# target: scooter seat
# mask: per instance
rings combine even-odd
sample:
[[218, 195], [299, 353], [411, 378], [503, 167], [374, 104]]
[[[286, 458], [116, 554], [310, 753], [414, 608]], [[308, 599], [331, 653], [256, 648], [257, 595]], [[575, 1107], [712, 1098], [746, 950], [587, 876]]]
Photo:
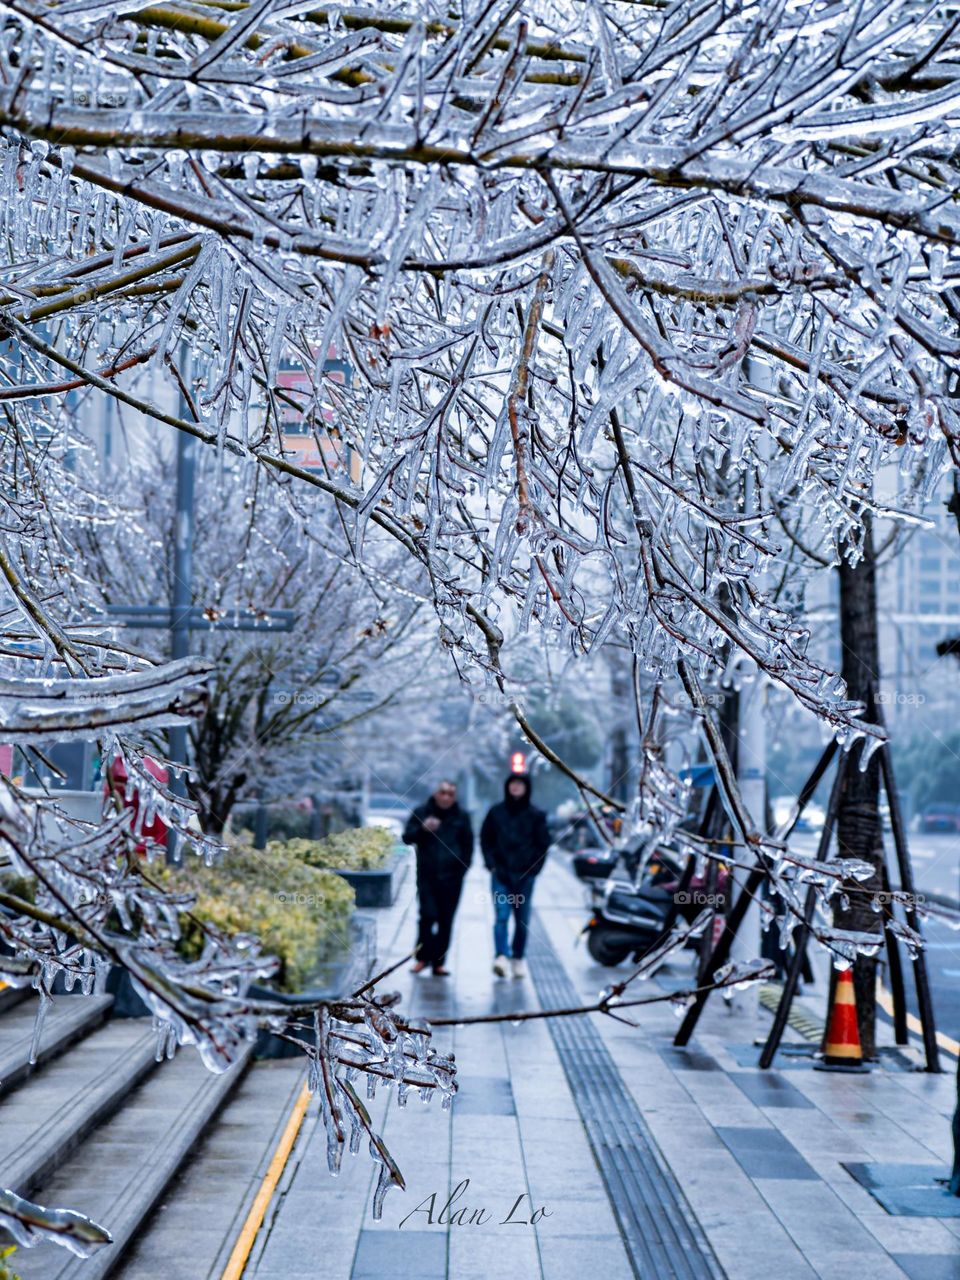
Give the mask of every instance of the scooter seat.
[[673, 903], [673, 894], [656, 888], [637, 889], [612, 889], [607, 899], [606, 913], [632, 917], [639, 917], [647, 921], [660, 921], [665, 920]]

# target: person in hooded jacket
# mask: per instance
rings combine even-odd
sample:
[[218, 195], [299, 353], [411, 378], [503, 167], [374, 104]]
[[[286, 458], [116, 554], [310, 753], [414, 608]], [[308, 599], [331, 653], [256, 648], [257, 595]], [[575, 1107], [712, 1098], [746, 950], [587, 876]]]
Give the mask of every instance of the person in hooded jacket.
[[413, 971], [418, 973], [430, 966], [435, 976], [448, 976], [445, 961], [464, 878], [472, 860], [474, 840], [469, 814], [457, 804], [455, 783], [443, 780], [425, 803], [412, 811], [402, 835], [403, 843], [415, 846], [419, 916], [418, 941]]
[[[494, 942], [495, 955], [494, 972], [501, 977], [507, 976], [511, 960], [514, 978], [526, 977], [524, 955], [535, 879], [543, 867], [550, 842], [546, 814], [531, 804], [531, 781], [527, 775], [514, 773], [505, 780], [504, 800], [490, 809], [482, 825], [480, 838], [484, 862], [490, 872], [495, 911]], [[512, 913], [514, 922], [512, 943], [508, 945], [508, 924]]]

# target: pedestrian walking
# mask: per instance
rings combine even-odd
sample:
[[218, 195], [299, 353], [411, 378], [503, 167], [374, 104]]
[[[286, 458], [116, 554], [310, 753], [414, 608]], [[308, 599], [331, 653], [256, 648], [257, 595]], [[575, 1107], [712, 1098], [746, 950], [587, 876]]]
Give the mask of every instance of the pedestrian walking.
[[[524, 957], [535, 879], [543, 867], [550, 841], [545, 813], [531, 804], [531, 779], [525, 774], [512, 773], [505, 781], [503, 801], [493, 806], [486, 815], [481, 830], [481, 847], [485, 864], [490, 873], [495, 913], [494, 936], [495, 959], [493, 969], [498, 976], [506, 977], [512, 964], [513, 977], [526, 977]], [[508, 927], [511, 913], [514, 921], [512, 942], [508, 942]]]
[[469, 814], [458, 806], [455, 783], [443, 780], [424, 804], [413, 810], [403, 832], [403, 842], [416, 848], [417, 887], [419, 907], [418, 943], [413, 971], [418, 973], [431, 966], [435, 976], [447, 976], [449, 972], [445, 965], [455, 915], [461, 894], [463, 880], [472, 860], [474, 839]]

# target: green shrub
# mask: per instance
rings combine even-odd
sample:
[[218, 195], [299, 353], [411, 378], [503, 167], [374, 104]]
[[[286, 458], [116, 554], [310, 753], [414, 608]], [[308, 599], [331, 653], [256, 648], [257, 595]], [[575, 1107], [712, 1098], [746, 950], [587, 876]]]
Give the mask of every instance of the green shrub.
[[17, 1245], [11, 1245], [0, 1250], [0, 1280], [21, 1280], [19, 1274], [14, 1271], [12, 1264], [9, 1260], [17, 1250]]
[[[10, 871], [0, 872], [0, 890], [27, 902], [36, 903], [36, 881], [32, 878], [17, 876]], [[2, 1280], [2, 1273], [0, 1273], [0, 1280]]]
[[181, 916], [181, 951], [188, 960], [199, 956], [203, 947], [203, 933], [198, 921], [210, 924], [228, 933], [248, 933], [258, 936], [265, 951], [278, 957], [282, 965], [273, 982], [283, 991], [304, 990], [320, 962], [345, 938], [354, 905], [354, 891], [340, 876], [309, 865], [279, 841], [261, 852], [244, 845], [233, 846], [219, 864], [208, 868], [198, 859], [189, 860], [180, 867], [162, 869], [161, 876], [170, 887], [196, 895], [196, 902], [189, 915]]
[[[291, 804], [271, 804], [266, 806], [267, 818], [267, 839], [286, 840], [308, 837], [310, 829], [311, 813], [307, 810]], [[255, 828], [257, 806], [245, 803], [234, 807], [231, 819], [234, 830], [248, 829], [252, 832]]]
[[282, 847], [313, 867], [357, 871], [382, 869], [389, 860], [394, 848], [394, 839], [389, 831], [381, 827], [365, 827], [344, 830], [317, 841], [293, 839], [282, 845], [277, 842], [270, 842], [267, 848]]

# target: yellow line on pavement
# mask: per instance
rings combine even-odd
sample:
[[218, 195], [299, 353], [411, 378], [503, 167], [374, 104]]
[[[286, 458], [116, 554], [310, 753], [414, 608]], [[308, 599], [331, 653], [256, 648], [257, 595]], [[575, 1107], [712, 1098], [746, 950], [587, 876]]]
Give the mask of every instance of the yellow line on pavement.
[[[937, 1030], [936, 1035], [936, 1042], [943, 1050], [956, 1057], [960, 1058], [960, 1042]], [[877, 989], [877, 1001], [886, 1014], [893, 1019], [894, 1013], [894, 1008], [892, 995], [878, 980]], [[912, 1013], [907, 1012], [906, 1018], [908, 1029], [922, 1036], [923, 1028], [920, 1019]]]
[[309, 1104], [311, 1094], [305, 1082], [293, 1107], [284, 1130], [256, 1196], [249, 1211], [220, 1280], [241, 1280], [256, 1237], [296, 1140]]

